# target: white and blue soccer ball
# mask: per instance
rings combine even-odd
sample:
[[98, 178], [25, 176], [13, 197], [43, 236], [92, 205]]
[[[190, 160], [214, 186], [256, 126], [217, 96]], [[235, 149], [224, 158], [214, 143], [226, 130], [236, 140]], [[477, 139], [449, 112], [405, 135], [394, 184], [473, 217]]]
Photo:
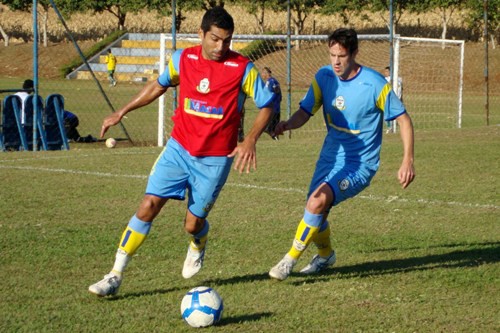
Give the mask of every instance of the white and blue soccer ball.
[[221, 319], [223, 310], [223, 301], [219, 294], [213, 289], [209, 287], [202, 286], [191, 289], [183, 298], [181, 305], [181, 314], [183, 319], [192, 327], [207, 327], [216, 324]]

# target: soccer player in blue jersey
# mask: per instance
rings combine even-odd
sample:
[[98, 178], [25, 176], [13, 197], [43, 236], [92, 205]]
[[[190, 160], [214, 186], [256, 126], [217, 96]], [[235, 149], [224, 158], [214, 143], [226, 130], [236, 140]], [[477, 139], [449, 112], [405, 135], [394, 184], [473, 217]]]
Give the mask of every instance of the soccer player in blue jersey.
[[270, 277], [279, 280], [286, 279], [307, 247], [314, 242], [319, 252], [300, 272], [304, 274], [316, 273], [334, 264], [337, 258], [330, 242], [330, 227], [327, 218], [331, 209], [345, 200], [353, 197], [367, 187], [378, 169], [384, 121], [395, 120], [399, 123], [403, 147], [403, 158], [398, 174], [400, 184], [405, 189], [415, 178], [414, 161], [414, 139], [412, 122], [404, 106], [383, 76], [372, 69], [357, 63], [358, 41], [355, 30], [342, 28], [335, 31], [328, 37], [328, 43], [331, 65], [320, 68], [315, 77], [298, 110], [286, 121], [279, 122], [275, 130], [276, 135], [301, 127], [322, 107], [327, 130], [324, 142], [309, 189], [304, 215], [298, 226], [292, 247], [280, 262], [269, 271]]

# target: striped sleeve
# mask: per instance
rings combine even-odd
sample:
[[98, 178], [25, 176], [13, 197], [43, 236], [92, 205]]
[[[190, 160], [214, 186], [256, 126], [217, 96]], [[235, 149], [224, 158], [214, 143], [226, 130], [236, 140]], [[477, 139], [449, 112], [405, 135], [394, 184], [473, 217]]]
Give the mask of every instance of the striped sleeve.
[[158, 77], [157, 81], [160, 85], [164, 87], [169, 87], [176, 86], [180, 83], [179, 76], [179, 69], [180, 57], [183, 51], [182, 49], [176, 51], [172, 56], [169, 61], [167, 67], [163, 73]]
[[266, 86], [259, 73], [252, 62], [249, 62], [246, 67], [242, 82], [242, 90], [245, 94], [253, 99], [255, 103], [258, 108], [262, 108], [268, 106], [272, 101], [275, 95], [273, 92], [266, 88]]

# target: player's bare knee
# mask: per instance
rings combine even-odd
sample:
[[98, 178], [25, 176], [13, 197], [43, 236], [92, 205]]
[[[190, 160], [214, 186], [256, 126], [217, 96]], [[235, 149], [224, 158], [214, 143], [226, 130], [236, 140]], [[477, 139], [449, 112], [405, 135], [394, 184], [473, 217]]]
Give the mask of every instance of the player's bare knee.
[[306, 208], [308, 212], [312, 213], [313, 214], [320, 214], [324, 213], [327, 207], [325, 200], [321, 197], [313, 197], [311, 196], [307, 202]]
[[184, 222], [184, 228], [187, 233], [191, 234], [195, 234], [199, 232], [203, 227], [204, 223], [204, 219], [197, 218], [195, 219], [186, 219]]
[[152, 221], [158, 214], [163, 206], [164, 202], [159, 198], [152, 196], [145, 196], [140, 205], [139, 209], [136, 214], [138, 218], [144, 221]]

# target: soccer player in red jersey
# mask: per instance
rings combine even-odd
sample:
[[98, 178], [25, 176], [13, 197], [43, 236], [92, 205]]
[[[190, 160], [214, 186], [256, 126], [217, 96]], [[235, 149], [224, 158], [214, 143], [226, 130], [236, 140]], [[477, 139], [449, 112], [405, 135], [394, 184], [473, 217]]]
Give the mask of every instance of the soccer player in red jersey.
[[[227, 10], [216, 6], [204, 14], [199, 32], [201, 45], [176, 51], [172, 56], [164, 73], [155, 81], [148, 84], [124, 107], [104, 119], [100, 133], [102, 138], [110, 127], [116, 125], [129, 112], [153, 102], [170, 87], [179, 86], [179, 105], [172, 118], [174, 124], [170, 139], [152, 169], [143, 199], [137, 211], [132, 217], [122, 235], [112, 270], [100, 281], [90, 286], [89, 291], [99, 296], [115, 295], [122, 282], [123, 273], [129, 261], [148, 235], [154, 219], [169, 199], [184, 200], [187, 192], [187, 210], [183, 225], [191, 238], [182, 272], [183, 278], [189, 278], [198, 273], [203, 264], [209, 228], [207, 217], [227, 179], [234, 159], [236, 171], [248, 173], [256, 167], [256, 142], [270, 120], [272, 113], [271, 103], [275, 94], [267, 89], [257, 70], [249, 59], [229, 49], [235, 24]], [[260, 110], [251, 129], [241, 144], [237, 144], [241, 110], [247, 96], [252, 98]]]

